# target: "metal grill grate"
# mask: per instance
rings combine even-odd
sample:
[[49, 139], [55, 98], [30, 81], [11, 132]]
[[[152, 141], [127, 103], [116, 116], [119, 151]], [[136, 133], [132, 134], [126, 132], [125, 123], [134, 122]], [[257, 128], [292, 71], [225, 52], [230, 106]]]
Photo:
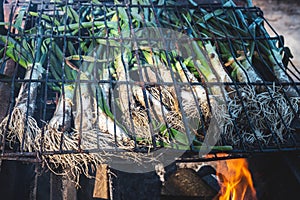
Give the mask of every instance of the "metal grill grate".
[[[226, 152], [232, 155], [257, 152], [299, 151], [299, 71], [290, 60], [291, 55], [289, 49], [285, 47], [283, 37], [277, 34], [263, 16], [262, 11], [256, 7], [238, 6], [231, 1], [223, 3], [199, 3], [167, 1], [132, 1], [115, 3], [108, 1], [55, 1], [18, 1], [10, 4], [11, 8], [4, 11], [7, 21], [1, 24], [1, 89], [1, 94], [9, 93], [8, 98], [0, 100], [6, 103], [0, 131], [2, 138], [1, 159], [18, 159], [39, 161], [43, 158], [57, 164], [61, 159], [60, 155], [78, 156], [93, 162], [104, 161], [105, 157], [120, 152], [132, 154], [155, 152], [162, 148], [181, 156], [185, 151], [200, 153], [200, 159], [205, 153]], [[11, 73], [4, 75], [9, 69], [13, 69]], [[267, 32], [266, 27], [272, 31]]]

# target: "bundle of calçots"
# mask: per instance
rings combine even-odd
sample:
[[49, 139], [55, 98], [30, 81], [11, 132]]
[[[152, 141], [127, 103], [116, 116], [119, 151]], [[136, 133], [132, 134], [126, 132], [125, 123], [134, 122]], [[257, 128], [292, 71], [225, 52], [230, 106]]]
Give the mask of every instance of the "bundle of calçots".
[[[23, 83], [12, 113], [2, 121], [0, 133], [7, 136], [9, 142], [19, 140], [22, 150], [53, 152], [102, 149], [97, 153], [63, 154], [44, 154], [43, 158], [50, 168], [58, 168], [67, 173], [69, 169], [74, 178], [78, 178], [81, 173], [88, 175], [89, 167], [104, 161], [109, 154], [104, 150], [116, 147], [131, 150], [138, 147], [147, 150], [164, 147], [185, 150], [199, 150], [204, 144], [215, 150], [231, 150], [245, 144], [255, 148], [258, 144], [271, 145], [274, 135], [284, 144], [285, 134], [291, 131], [290, 124], [298, 111], [299, 97], [298, 88], [291, 86], [280, 86], [281, 82], [287, 83], [292, 81], [284, 70], [282, 51], [268, 35], [259, 16], [237, 8], [231, 0], [226, 1], [221, 9], [210, 10], [195, 5], [177, 10], [173, 8], [175, 1], [162, 0], [153, 2], [146, 0], [131, 0], [136, 6], [127, 8], [122, 6], [104, 6], [99, 2], [94, 0], [92, 5], [84, 4], [76, 10], [70, 5], [56, 3], [56, 10], [64, 13], [63, 17], [54, 14], [48, 15], [30, 11], [26, 17], [32, 17], [40, 25], [26, 30], [20, 26], [26, 11], [21, 12], [12, 26], [22, 34], [36, 34], [43, 37], [21, 38], [1, 35], [1, 41], [6, 45], [1, 51], [27, 70], [25, 78], [35, 81]], [[50, 82], [44, 87], [61, 93], [51, 120], [40, 128], [33, 115], [37, 89], [40, 84], [36, 81], [43, 77]], [[187, 40], [186, 42], [168, 41], [164, 35], [170, 33]], [[270, 78], [261, 73], [263, 68], [275, 75]], [[267, 66], [253, 64], [255, 59], [264, 60]], [[265, 40], [254, 40], [262, 36]], [[274, 81], [274, 85], [266, 84]], [[115, 0], [116, 5], [121, 4]], [[150, 6], [156, 4], [157, 8]]]

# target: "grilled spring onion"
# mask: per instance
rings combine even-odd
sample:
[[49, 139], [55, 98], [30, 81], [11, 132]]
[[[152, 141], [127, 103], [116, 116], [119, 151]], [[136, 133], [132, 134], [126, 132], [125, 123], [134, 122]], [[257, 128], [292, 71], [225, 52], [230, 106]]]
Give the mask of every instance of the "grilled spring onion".
[[72, 111], [73, 102], [74, 90], [74, 84], [64, 85], [64, 92], [59, 99], [58, 102], [57, 106], [52, 118], [51, 119], [48, 124], [49, 127], [59, 130], [65, 131], [69, 131], [71, 127]]
[[[16, 103], [10, 115], [4, 118], [0, 125], [0, 134], [2, 135], [7, 134], [7, 138], [11, 138], [11, 142], [15, 142], [16, 136], [20, 143], [21, 149], [31, 151], [33, 150], [32, 146], [35, 145], [33, 141], [35, 136], [40, 133], [40, 129], [37, 124], [36, 120], [32, 117], [36, 106], [36, 101], [37, 90], [40, 83], [36, 82], [27, 82], [22, 84], [19, 94], [16, 100]], [[36, 63], [33, 65], [29, 65], [26, 71], [25, 77], [24, 78], [28, 80], [38, 80], [42, 77], [43, 69], [40, 63]]]
[[[131, 110], [125, 110], [127, 107], [123, 107], [124, 111], [130, 116], [133, 121], [133, 129], [130, 129], [130, 121], [129, 124], [129, 129], [135, 133], [136, 138], [137, 142], [142, 143], [147, 143], [147, 139], [151, 139], [151, 133], [149, 125], [149, 119], [147, 115], [146, 110], [147, 109], [151, 110], [152, 106], [156, 108], [156, 106], [165, 108], [166, 116], [171, 112], [172, 112], [171, 107], [169, 107], [163, 102], [159, 96], [150, 96], [152, 93], [152, 91], [147, 89], [143, 92], [142, 88], [138, 85], [134, 85], [129, 89], [132, 93], [134, 98], [130, 102], [132, 106]], [[189, 149], [190, 147], [186, 134], [180, 131], [183, 128], [181, 128], [171, 123], [171, 118], [167, 119], [167, 121], [160, 121], [159, 129], [156, 133], [158, 136], [156, 145], [162, 147], [175, 148], [184, 150], [185, 149]], [[126, 69], [130, 71], [129, 66], [130, 61], [123, 58], [123, 63], [121, 56], [130, 57], [125, 53], [116, 58], [115, 65], [117, 76], [117, 81], [125, 81], [120, 78], [126, 77]], [[149, 70], [152, 69], [147, 65], [145, 66], [139, 66], [144, 70], [146, 70], [148, 77], [151, 81], [151, 83], [158, 81], [154, 71], [163, 71], [162, 69], [158, 69], [153, 71]], [[188, 83], [185, 73], [187, 73], [191, 79], [193, 75], [187, 72], [183, 72], [179, 62], [177, 62], [175, 67], [170, 70], [174, 70], [173, 74], [174, 73], [181, 73], [181, 81], [182, 83], [185, 79]], [[183, 92], [182, 95], [188, 96], [192, 98], [186, 98], [186, 101], [194, 101], [194, 99], [191, 95], [192, 92], [183, 88], [182, 88], [181, 92]], [[196, 87], [197, 86], [193, 86], [194, 91], [199, 93], [197, 97], [198, 97], [199, 102], [204, 101], [201, 97], [206, 99], [206, 95], [205, 90], [200, 94]], [[129, 93], [121, 89], [119, 95], [123, 97]], [[153, 103], [157, 102], [157, 105], [151, 105], [147, 108], [145, 105], [145, 101], [148, 101], [148, 103]], [[199, 125], [194, 126], [189, 123], [192, 129], [192, 131], [196, 132]], [[142, 105], [139, 109], [133, 108], [137, 101]], [[181, 120], [181, 116], [173, 116], [172, 120]], [[163, 68], [167, 67], [161, 63], [158, 68]], [[203, 144], [198, 142], [196, 145], [199, 150], [201, 148], [198, 146]], [[127, 102], [123, 105], [128, 105], [129, 102], [127, 100], [121, 102]], [[188, 120], [190, 120], [194, 117], [188, 116]], [[225, 149], [232, 148], [227, 146], [223, 148]], [[222, 149], [222, 147], [217, 147], [214, 149]], [[199, 112], [197, 116], [199, 124]], [[183, 69], [187, 70], [184, 64]], [[188, 102], [189, 106], [193, 103]], [[194, 77], [194, 83], [197, 81]], [[151, 116], [151, 120], [155, 117]], [[169, 129], [165, 128], [169, 125]], [[127, 87], [127, 84], [122, 87]], [[128, 81], [132, 81], [130, 78]], [[164, 82], [164, 79], [160, 80]], [[177, 98], [173, 96], [172, 98]]]
[[[208, 55], [214, 55], [208, 51], [214, 48], [207, 41], [213, 42], [215, 37], [221, 37], [227, 39], [227, 36], [234, 36], [242, 40], [219, 41], [216, 45], [227, 66], [231, 66], [234, 73], [230, 74], [232, 79], [244, 83], [264, 83], [264, 80], [258, 75], [256, 67], [251, 63], [255, 48], [259, 48], [261, 53], [265, 53], [267, 58], [273, 63], [271, 67], [278, 79], [283, 80], [280, 82], [289, 82], [284, 71], [276, 68], [280, 67], [281, 58], [278, 49], [272, 53], [275, 47], [272, 40], [264, 41], [256, 41], [256, 46], [250, 41], [243, 40], [242, 38], [249, 35], [255, 38], [259, 34], [265, 34], [263, 30], [259, 30], [261, 24], [256, 20], [254, 28], [247, 23], [246, 16], [239, 10], [230, 10], [221, 9], [214, 11], [208, 12], [200, 8], [186, 12], [182, 14], [182, 18], [175, 18], [179, 15], [169, 13], [163, 16], [172, 16], [170, 20], [161, 21], [163, 25], [173, 28], [165, 21], [172, 22], [176, 21], [185, 23], [185, 27], [188, 27], [188, 34], [191, 36], [197, 36], [204, 43], [193, 41], [193, 50], [197, 60], [199, 70], [206, 80], [221, 81], [218, 77], [222, 77], [224, 70], [220, 64], [214, 69], [213, 63], [206, 68], [202, 60], [212, 62], [212, 61], [205, 53], [201, 54], [201, 50], [206, 50]], [[291, 112], [298, 109], [295, 102], [299, 100], [293, 98], [290, 106], [285, 100], [279, 88], [268, 87], [264, 88], [266, 90], [256, 90], [250, 86], [238, 86], [241, 95], [235, 96], [231, 98], [227, 98], [226, 107], [223, 111], [230, 110], [230, 115], [226, 113], [221, 114], [224, 119], [223, 129], [226, 137], [229, 141], [236, 145], [243, 140], [253, 144], [253, 138], [265, 144], [268, 144], [271, 132], [277, 135], [280, 140], [284, 141], [284, 134], [282, 134], [283, 127], [287, 128], [283, 133], [289, 132], [290, 120], [294, 114], [288, 114], [282, 109], [285, 108]], [[295, 90], [291, 87], [285, 87], [285, 93], [292, 98], [295, 94]], [[244, 134], [240, 135], [235, 133], [233, 122], [235, 122], [238, 128], [245, 130]], [[252, 120], [256, 118], [254, 113], [261, 115], [263, 119], [272, 119], [271, 121], [267, 120]], [[234, 6], [232, 1], [227, 1], [223, 6]], [[211, 90], [210, 93], [220, 94], [220, 88], [216, 90]], [[282, 102], [277, 108], [271, 105], [277, 105], [277, 100]], [[248, 117], [242, 113], [244, 109], [247, 109]], [[241, 54], [240, 58], [235, 58], [237, 54]], [[267, 34], [263, 37], [269, 38]], [[215, 73], [215, 77], [211, 75]]]
[[[184, 110], [186, 111], [187, 115], [200, 118], [199, 112], [197, 108], [194, 104], [194, 103], [199, 103], [201, 111], [200, 111], [204, 116], [205, 119], [209, 119], [208, 118], [210, 114], [209, 109], [210, 111], [209, 105], [209, 101], [211, 101], [213, 97], [210, 100], [205, 89], [202, 85], [191, 85], [192, 91], [188, 91], [188, 94], [181, 95], [183, 96], [183, 100]], [[177, 62], [175, 65], [178, 73], [182, 82], [185, 83], [199, 83], [199, 82], [195, 76], [189, 70], [185, 64], [185, 63], [181, 62]], [[193, 100], [193, 95], [192, 97], [193, 92], [196, 98], [196, 102], [194, 101]]]
[[[276, 47], [273, 40], [268, 39], [261, 41], [258, 45], [262, 54], [263, 53], [265, 54], [271, 64], [271, 67], [276, 78], [279, 83], [289, 83], [294, 81], [288, 76], [284, 68], [283, 59], [281, 53], [280, 54], [281, 49]], [[263, 19], [259, 17], [256, 18], [254, 23], [257, 24], [256, 29], [262, 36], [266, 38], [270, 38], [270, 36], [266, 30], [263, 25]], [[288, 97], [299, 97], [299, 90], [294, 86], [283, 86], [284, 90]]]
[[[247, 23], [245, 18], [243, 14], [240, 10], [229, 10], [225, 13], [223, 9], [218, 9], [212, 12], [208, 12], [202, 9], [201, 10], [204, 16], [200, 18], [201, 14], [193, 13], [195, 18], [197, 19], [197, 25], [198, 25], [195, 29], [200, 32], [204, 32], [208, 36], [212, 38], [216, 36], [226, 38], [233, 36], [241, 39], [233, 42], [231, 41], [218, 41], [219, 48], [221, 53], [225, 58], [226, 62], [226, 66], [230, 66], [233, 68], [233, 72], [232, 77], [241, 82], [248, 83], [246, 82], [255, 83], [260, 83], [263, 81], [256, 72], [251, 63], [254, 48], [254, 43], [243, 40], [242, 37], [249, 35], [248, 30]], [[235, 6], [234, 2], [228, 1], [222, 6], [226, 7], [230, 7]], [[240, 53], [243, 54], [238, 57], [235, 55]]]
[[[87, 139], [85, 146], [89, 146], [91, 145], [96, 148], [95, 144], [104, 147], [97, 143], [97, 137], [99, 140], [99, 133], [104, 137], [112, 139], [115, 135], [118, 142], [121, 144], [129, 142], [130, 140], [125, 131], [115, 122], [113, 118], [109, 116], [107, 109], [106, 109], [98, 105], [96, 98], [104, 98], [101, 96], [97, 97], [95, 90], [96, 86], [92, 83], [87, 83], [92, 79], [88, 78], [91, 76], [83, 72], [81, 72], [79, 77], [81, 82], [78, 83], [76, 87], [76, 101], [75, 129], [80, 132], [86, 133], [82, 135], [82, 140], [84, 141]], [[93, 132], [93, 130], [98, 130], [98, 134], [97, 132], [92, 135], [88, 134], [88, 132]], [[105, 102], [103, 99], [101, 103]], [[91, 141], [88, 141], [90, 137]], [[109, 143], [113, 143], [112, 141]], [[91, 138], [94, 137], [94, 139]]]
[[[37, 91], [40, 84], [39, 81], [42, 77], [44, 71], [43, 64], [46, 59], [46, 56], [48, 52], [47, 45], [49, 41], [39, 37], [36, 41], [19, 41], [7, 36], [0, 36], [0, 38], [6, 45], [6, 55], [26, 69], [25, 78], [28, 82], [23, 82], [11, 114], [4, 118], [0, 125], [1, 129], [1, 135], [7, 134], [6, 138], [10, 140], [10, 142], [15, 142], [17, 136], [21, 149], [27, 151], [33, 151], [34, 142], [34, 137], [41, 131], [37, 124], [36, 120], [33, 117], [33, 113], [35, 109]], [[44, 31], [41, 25], [38, 29], [32, 29], [41, 35]], [[19, 31], [24, 30], [19, 27]], [[19, 23], [17, 19], [15, 23]]]

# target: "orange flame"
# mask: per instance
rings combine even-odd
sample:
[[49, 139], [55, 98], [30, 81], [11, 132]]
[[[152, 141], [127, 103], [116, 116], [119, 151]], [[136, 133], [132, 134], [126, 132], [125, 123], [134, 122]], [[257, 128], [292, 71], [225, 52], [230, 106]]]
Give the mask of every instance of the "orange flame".
[[240, 159], [234, 159], [219, 161], [217, 165], [217, 175], [220, 181], [221, 189], [218, 196], [220, 200], [245, 200], [247, 199], [256, 200], [256, 191], [254, 187], [250, 171], [248, 169], [248, 164], [246, 160], [242, 158]]

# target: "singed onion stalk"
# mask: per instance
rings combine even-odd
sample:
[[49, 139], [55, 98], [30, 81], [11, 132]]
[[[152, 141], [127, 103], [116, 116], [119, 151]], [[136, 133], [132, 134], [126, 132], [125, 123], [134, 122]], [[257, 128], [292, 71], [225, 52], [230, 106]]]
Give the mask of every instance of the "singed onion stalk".
[[24, 79], [30, 81], [22, 83], [15, 105], [10, 115], [9, 115], [3, 119], [0, 125], [0, 134], [2, 135], [6, 134], [7, 139], [14, 143], [16, 142], [16, 138], [20, 142], [20, 146], [22, 150], [29, 151], [33, 151], [34, 140], [35, 136], [41, 132], [41, 131], [36, 121], [33, 117], [34, 112], [36, 105], [36, 99], [38, 87], [40, 84], [38, 81], [42, 78], [42, 74], [44, 70], [40, 63], [34, 63], [36, 64], [29, 65], [26, 71]]

